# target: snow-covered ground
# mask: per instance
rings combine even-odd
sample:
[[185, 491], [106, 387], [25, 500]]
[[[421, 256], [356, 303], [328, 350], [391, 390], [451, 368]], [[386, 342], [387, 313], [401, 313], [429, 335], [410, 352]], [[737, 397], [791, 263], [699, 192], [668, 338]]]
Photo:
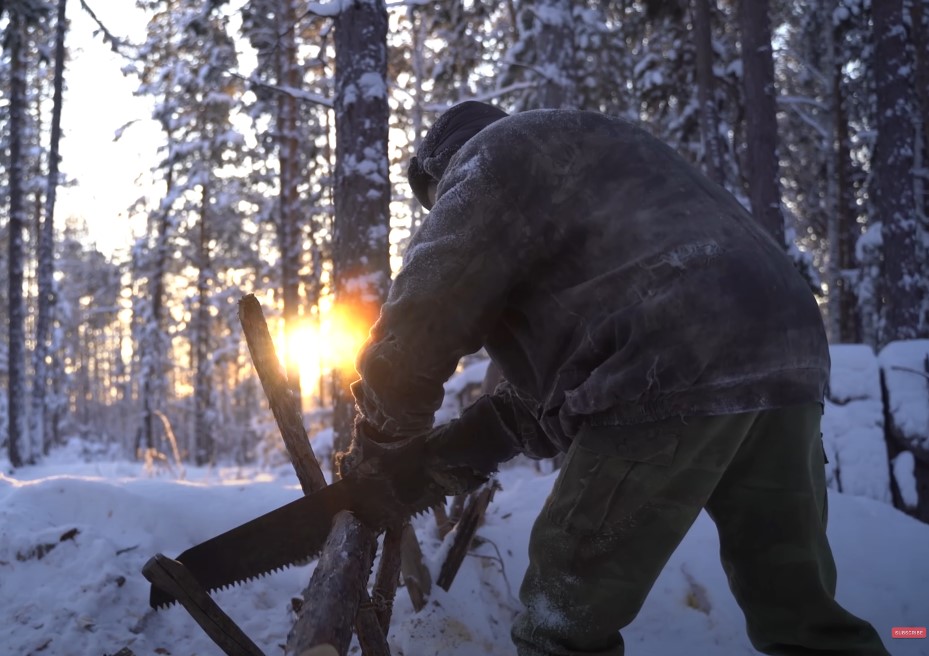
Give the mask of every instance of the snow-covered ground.
[[[0, 655], [103, 656], [128, 645], [137, 655], [204, 656], [221, 653], [180, 606], [156, 613], [148, 607], [149, 586], [139, 570], [158, 551], [169, 556], [300, 496], [299, 486], [289, 465], [276, 468], [188, 468], [181, 480], [173, 473], [115, 459], [95, 446], [75, 440], [39, 464], [13, 471], [0, 455]], [[894, 656], [929, 656], [929, 639], [891, 639], [892, 626], [929, 626], [929, 527], [892, 508], [889, 491], [891, 471], [904, 498], [915, 506], [914, 454], [905, 450], [888, 466], [880, 372], [886, 375], [890, 416], [914, 448], [923, 448], [929, 413], [929, 381], [921, 373], [929, 341], [887, 346], [878, 356], [866, 345], [832, 346], [832, 379], [823, 422], [830, 492], [830, 537], [839, 570], [838, 598], [848, 609], [873, 623]], [[395, 656], [513, 656], [508, 627], [519, 607], [518, 588], [527, 564], [527, 542], [532, 523], [556, 476], [523, 461], [500, 472], [501, 487], [478, 534], [482, 539], [462, 567], [449, 593], [434, 589], [427, 607], [415, 615], [405, 590], [398, 591], [389, 641]], [[717, 555], [718, 543], [713, 523], [702, 514], [659, 578], [637, 620], [624, 631], [629, 656], [738, 655], [754, 653], [745, 635], [741, 613], [729, 592]], [[313, 565], [287, 570], [215, 595], [217, 602], [269, 656], [280, 656], [293, 620], [290, 603], [308, 583]], [[466, 386], [480, 383], [487, 363], [475, 362], [450, 381], [439, 419], [454, 417]], [[426, 556], [436, 573], [444, 552], [431, 517], [420, 517], [415, 525]], [[314, 437], [314, 450], [327, 461], [331, 431]]]
[[[286, 467], [270, 471], [190, 468], [184, 481], [125, 462], [83, 462], [77, 441], [39, 465], [0, 474], [0, 654], [56, 656], [112, 654], [127, 645], [138, 655], [203, 656], [220, 653], [181, 607], [155, 613], [148, 606], [148, 584], [139, 572], [146, 560], [157, 551], [173, 556], [192, 545], [299, 496], [296, 478]], [[509, 622], [518, 608], [517, 590], [527, 563], [526, 550], [530, 526], [555, 477], [521, 465], [501, 472], [502, 491], [498, 493], [478, 534], [484, 541], [465, 562], [449, 592], [434, 591], [427, 609], [414, 615], [406, 591], [399, 589], [390, 638], [394, 655], [514, 655], [508, 634]], [[838, 598], [847, 608], [872, 622], [895, 656], [929, 655], [929, 640], [891, 640], [891, 627], [929, 625], [929, 525], [919, 523], [883, 502], [832, 492], [830, 496], [830, 535], [840, 572]], [[742, 617], [729, 592], [717, 556], [718, 543], [712, 522], [702, 514], [658, 581], [636, 622], [625, 631], [629, 655], [676, 656], [683, 654], [754, 654], [744, 634]], [[293, 619], [288, 605], [309, 580], [312, 565], [284, 571], [215, 595], [217, 601], [268, 656], [280, 655]], [[431, 517], [420, 517], [416, 528], [427, 557], [435, 567], [441, 550]]]

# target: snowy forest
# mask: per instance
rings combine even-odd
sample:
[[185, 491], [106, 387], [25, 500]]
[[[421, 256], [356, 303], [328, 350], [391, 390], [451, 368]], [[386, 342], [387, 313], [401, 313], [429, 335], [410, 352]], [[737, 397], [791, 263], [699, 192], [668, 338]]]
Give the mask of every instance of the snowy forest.
[[[105, 610], [116, 603], [146, 604], [138, 570], [150, 552], [183, 548], [284, 502], [295, 485], [283, 444], [249, 354], [238, 312], [240, 299], [252, 293], [260, 302], [307, 430], [323, 463], [350, 438], [354, 360], [424, 212], [405, 181], [406, 164], [437, 115], [460, 101], [481, 99], [511, 113], [540, 108], [585, 108], [634, 121], [671, 146], [742, 202], [786, 250], [817, 296], [832, 347], [833, 369], [823, 426], [830, 490], [864, 498], [837, 503], [835, 530], [861, 551], [838, 551], [839, 569], [869, 568], [891, 534], [913, 548], [843, 591], [844, 599], [888, 637], [890, 621], [926, 625], [927, 544], [929, 515], [929, 4], [926, 0], [455, 0], [135, 0], [145, 26], [143, 37], [115, 30], [101, 0], [0, 0], [0, 327], [0, 525], [23, 525], [22, 533], [0, 534], [0, 568], [19, 562], [5, 577], [16, 590], [56, 582], [55, 573], [98, 556], [68, 549], [103, 544], [125, 560], [79, 575], [66, 637], [83, 646], [74, 652], [35, 635], [34, 626], [60, 620], [43, 592], [21, 607], [0, 607], [0, 615], [13, 618], [9, 648], [29, 653], [95, 653], [133, 643], [145, 653], [210, 653], [212, 646], [180, 619]], [[97, 155], [61, 156], [61, 143], [83, 127], [69, 111], [69, 97], [95, 93], [69, 82], [69, 64], [77, 46], [91, 42], [115, 52], [120, 73], [149, 107], [158, 135], [157, 155], [144, 165], [149, 183], [121, 217], [65, 215], [56, 207], [60, 191], [79, 187]], [[477, 645], [506, 643], [494, 617], [516, 612], [506, 568], [518, 586], [530, 521], [551, 485], [550, 463], [521, 478], [509, 470], [484, 534], [509, 547], [468, 560], [459, 585], [481, 601], [477, 607], [437, 591], [445, 609], [418, 618], [399, 598], [390, 642], [396, 653], [513, 653]], [[704, 568], [710, 533], [702, 518], [632, 635], [658, 637], [653, 653], [752, 653], [740, 631], [735, 602], [721, 600], [725, 579]], [[228, 596], [224, 602], [263, 645], [280, 645], [292, 620], [282, 605], [300, 591], [277, 573], [258, 584], [258, 601]], [[480, 353], [463, 361], [447, 392], [446, 419], [455, 415], [479, 386], [487, 359]], [[220, 522], [194, 501], [194, 487], [145, 487], [144, 477], [213, 482], [251, 480], [248, 501], [223, 484], [200, 490], [229, 521]], [[92, 230], [128, 219], [133, 238], [114, 250], [99, 248]], [[678, 595], [697, 619], [666, 635], [651, 626], [679, 608]], [[156, 519], [161, 498], [175, 505], [180, 528]], [[121, 528], [104, 530], [96, 519], [72, 519], [106, 508]], [[469, 636], [452, 645], [446, 628], [456, 617], [469, 626]], [[441, 537], [420, 539], [427, 554], [442, 554]], [[74, 492], [88, 503], [54, 501], [53, 493]], [[114, 480], [111, 488], [61, 475]], [[108, 125], [114, 141], [135, 127]], [[72, 28], [78, 14], [92, 27], [80, 34]], [[866, 586], [886, 576], [882, 595]], [[291, 487], [268, 487], [266, 475]], [[873, 525], [866, 539], [854, 531]]]
[[[12, 468], [34, 462], [75, 435], [125, 458], [176, 458], [197, 464], [266, 462], [278, 449], [234, 311], [239, 297], [252, 292], [261, 299], [310, 427], [343, 426], [353, 353], [366, 334], [421, 212], [405, 182], [404, 165], [438, 112], [464, 99], [490, 100], [509, 112], [546, 107], [587, 108], [639, 121], [736, 195], [788, 250], [818, 296], [832, 344], [866, 344], [877, 352], [891, 342], [929, 337], [926, 144], [929, 131], [929, 10], [922, 0], [721, 1], [703, 0], [588, 2], [511, 0], [503, 3], [396, 1], [347, 2], [142, 0], [136, 3], [147, 19], [147, 38], [138, 43], [110, 30], [87, 2], [7, 0], [0, 5], [4, 55], [0, 63], [2, 151], [0, 225], [7, 297], [1, 306], [0, 378], [8, 392], [0, 401], [0, 435]], [[118, 52], [139, 96], [150, 99], [162, 139], [150, 191], [129, 208], [135, 239], [114, 253], [103, 253], [88, 238], [86, 217], [56, 215], [56, 190], [81, 183], [81, 169], [93, 166], [93, 152], [83, 161], [61, 161], [59, 140], [81, 127], [68, 118], [69, 11], [89, 13], [97, 26], [90, 36]], [[910, 448], [926, 468], [929, 452]]]

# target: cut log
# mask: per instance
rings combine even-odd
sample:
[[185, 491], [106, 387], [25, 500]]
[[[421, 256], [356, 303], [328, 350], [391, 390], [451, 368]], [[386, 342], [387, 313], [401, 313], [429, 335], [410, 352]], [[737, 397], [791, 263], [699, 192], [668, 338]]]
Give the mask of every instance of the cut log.
[[331, 532], [308, 586], [303, 595], [305, 602], [291, 631], [288, 636], [286, 653], [297, 655], [321, 645], [331, 645], [340, 656], [346, 654], [350, 645], [353, 627], [373, 561], [376, 547], [376, 539], [371, 531], [365, 528], [351, 513], [341, 512], [335, 518]]

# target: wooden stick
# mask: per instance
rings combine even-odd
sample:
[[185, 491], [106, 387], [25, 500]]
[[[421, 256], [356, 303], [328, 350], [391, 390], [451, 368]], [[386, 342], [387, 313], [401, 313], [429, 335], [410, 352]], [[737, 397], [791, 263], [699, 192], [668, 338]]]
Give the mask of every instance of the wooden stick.
[[451, 522], [444, 503], [435, 506], [433, 510], [437, 529], [440, 540], [444, 538], [453, 526]]
[[425, 605], [426, 599], [431, 592], [432, 580], [428, 569], [425, 565], [423, 557], [415, 531], [409, 523], [403, 527], [401, 538], [401, 572], [413, 605], [414, 611], [419, 612]]
[[[390, 656], [384, 632], [381, 628], [367, 592], [367, 582], [376, 548], [376, 535], [357, 521], [350, 513], [342, 512], [334, 518], [332, 531], [309, 583], [303, 594], [304, 602], [288, 638], [287, 653], [301, 654], [316, 646], [329, 645], [344, 655], [351, 640], [353, 623], [365, 656]], [[260, 304], [253, 295], [247, 295], [239, 301], [239, 315], [250, 353], [304, 494], [310, 494], [326, 486], [325, 479], [308, 439], [297, 404], [275, 350]], [[329, 553], [333, 539], [345, 552]], [[337, 527], [342, 534], [335, 537]]]
[[252, 293], [239, 300], [238, 313], [251, 357], [272, 411], [304, 494], [309, 494], [325, 487], [326, 482], [309, 442], [299, 409], [299, 405], [288, 385], [286, 375], [278, 357], [259, 302]]
[[446, 557], [440, 569], [437, 585], [444, 590], [448, 591], [457, 573], [470, 546], [472, 540], [490, 502], [499, 486], [496, 480], [492, 479], [472, 494], [469, 499], [459, 521], [454, 530], [453, 542]]
[[143, 566], [142, 573], [150, 582], [171, 595], [180, 603], [220, 649], [229, 656], [264, 656], [263, 652], [248, 637], [222, 610], [181, 563], [157, 553]]
[[401, 544], [403, 527], [398, 525], [388, 528], [384, 535], [381, 559], [375, 580], [372, 596], [374, 607], [378, 622], [382, 630], [386, 634], [389, 628], [395, 594], [398, 586], [401, 566]]
[[386, 638], [387, 628], [382, 628], [379, 622], [376, 603], [369, 597], [366, 588], [362, 586], [361, 602], [355, 617], [355, 629], [361, 651], [364, 656], [390, 656], [390, 650]]
[[464, 507], [465, 502], [470, 495], [466, 494], [460, 494], [453, 497], [451, 508], [448, 514], [448, 530], [444, 533], [447, 534], [460, 521]]

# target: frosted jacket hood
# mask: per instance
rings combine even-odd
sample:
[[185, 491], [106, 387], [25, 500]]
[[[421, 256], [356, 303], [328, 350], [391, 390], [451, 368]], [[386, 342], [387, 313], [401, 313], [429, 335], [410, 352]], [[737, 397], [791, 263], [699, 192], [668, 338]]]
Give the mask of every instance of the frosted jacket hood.
[[356, 366], [362, 379], [353, 386], [360, 412], [372, 425], [395, 435], [416, 435], [429, 429], [443, 400], [443, 386], [463, 356], [485, 347], [509, 383], [508, 401], [521, 404], [553, 444], [565, 450], [581, 425], [639, 424], [672, 416], [717, 415], [822, 401], [830, 364], [822, 317], [809, 287], [780, 247], [730, 194], [704, 177], [674, 151], [632, 124], [589, 112], [541, 109], [500, 119], [477, 133], [454, 156], [439, 183], [436, 204], [416, 234]]
[[444, 174], [452, 158], [465, 143], [490, 124], [507, 116], [505, 112], [489, 104], [473, 101], [468, 101], [457, 105], [442, 114], [427, 134], [417, 151], [417, 155], [411, 159], [408, 167], [407, 176], [415, 196], [426, 209], [431, 209], [432, 205], [428, 197], [428, 186], [430, 182], [438, 182]]

